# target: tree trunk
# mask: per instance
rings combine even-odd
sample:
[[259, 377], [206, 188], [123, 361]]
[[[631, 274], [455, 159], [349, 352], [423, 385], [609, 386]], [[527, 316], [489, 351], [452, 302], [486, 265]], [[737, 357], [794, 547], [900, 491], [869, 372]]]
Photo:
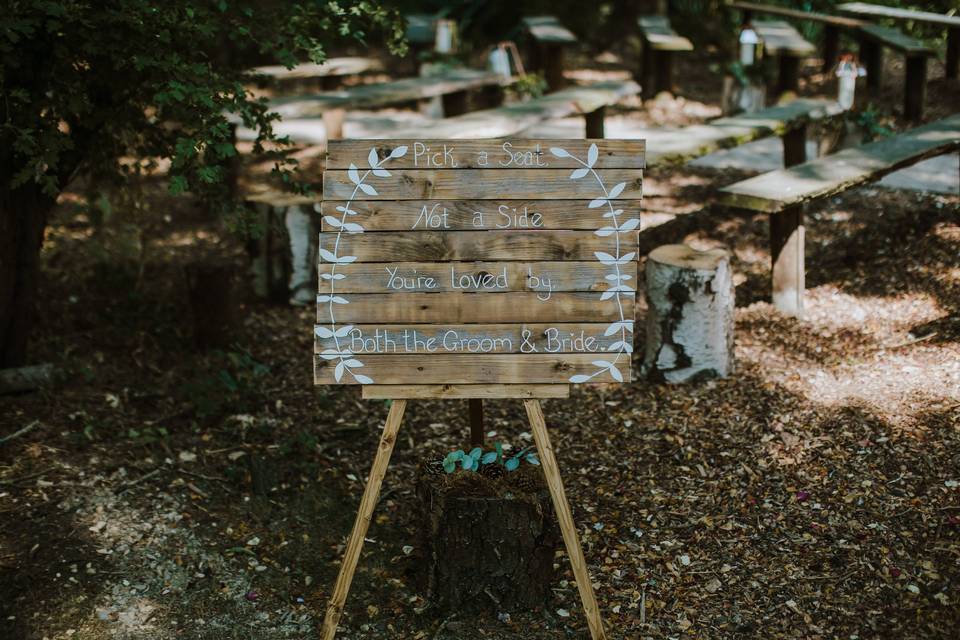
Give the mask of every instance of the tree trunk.
[[38, 186], [31, 183], [13, 190], [8, 188], [10, 176], [5, 174], [2, 179], [6, 181], [0, 188], [0, 368], [20, 367], [26, 363], [28, 338], [33, 325], [39, 276], [40, 252], [48, 216], [55, 202], [53, 198], [42, 194]]
[[683, 245], [665, 245], [649, 253], [646, 266], [647, 329], [644, 372], [649, 379], [660, 382], [679, 383], [715, 377], [724, 377], [733, 372], [734, 290], [728, 252], [720, 248], [702, 252]]

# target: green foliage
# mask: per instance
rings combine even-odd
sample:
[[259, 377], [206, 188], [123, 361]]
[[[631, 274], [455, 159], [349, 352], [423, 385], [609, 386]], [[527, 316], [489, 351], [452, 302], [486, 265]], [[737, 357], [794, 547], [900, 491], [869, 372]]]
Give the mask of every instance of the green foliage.
[[[305, 58], [318, 63], [325, 58], [325, 44], [345, 37], [363, 42], [372, 29], [382, 34], [395, 49], [402, 48], [402, 29], [397, 14], [379, 7], [376, 2], [213, 0], [10, 0], [0, 12], [0, 169], [9, 188], [36, 186], [53, 198], [77, 172], [91, 175], [97, 182], [118, 180], [153, 168], [137, 162], [122, 162], [122, 158], [168, 159], [171, 193], [191, 191], [220, 204], [228, 204], [227, 167], [236, 154], [229, 117], [259, 132], [254, 151], [265, 155], [264, 142], [277, 142], [265, 101], [252, 98], [245, 89], [244, 58], [272, 58], [288, 67]], [[275, 155], [277, 172], [290, 173], [282, 155]]]
[[762, 60], [753, 64], [745, 65], [739, 61], [732, 62], [727, 67], [727, 72], [742, 86], [763, 86], [769, 82], [771, 78], [771, 74], [769, 66]]
[[239, 347], [234, 347], [235, 351], [225, 352], [214, 352], [213, 356], [219, 365], [197, 377], [183, 386], [182, 393], [193, 406], [198, 418], [205, 419], [223, 414], [227, 408], [235, 412], [240, 412], [252, 406], [260, 396], [263, 379], [270, 371], [268, 366], [255, 360], [249, 352]]
[[873, 141], [878, 138], [891, 136], [895, 132], [891, 128], [883, 124], [881, 112], [871, 103], [864, 109], [858, 111], [850, 112], [847, 114], [860, 129], [863, 133], [863, 142], [868, 143]]
[[547, 83], [543, 74], [539, 72], [528, 73], [518, 78], [511, 88], [518, 96], [523, 97], [540, 98], [546, 91], [547, 87]]
[[531, 451], [532, 447], [525, 447], [515, 454], [510, 456], [505, 456], [502, 445], [498, 442], [492, 451], [483, 452], [480, 447], [476, 447], [469, 452], [459, 450], [449, 453], [442, 462], [444, 470], [447, 474], [455, 472], [458, 467], [465, 471], [479, 471], [481, 466], [490, 465], [500, 465], [508, 471], [515, 471], [520, 465], [522, 460], [534, 465], [540, 464], [535, 452]]

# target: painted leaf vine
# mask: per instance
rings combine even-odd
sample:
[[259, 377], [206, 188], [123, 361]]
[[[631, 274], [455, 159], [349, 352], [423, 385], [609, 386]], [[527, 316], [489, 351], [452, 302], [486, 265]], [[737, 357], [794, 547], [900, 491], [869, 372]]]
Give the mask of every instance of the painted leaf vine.
[[620, 181], [608, 190], [602, 178], [594, 168], [599, 156], [597, 144], [591, 144], [588, 150], [586, 161], [559, 147], [550, 148], [551, 154], [558, 158], [569, 158], [581, 165], [570, 173], [570, 179], [577, 180], [590, 176], [596, 180], [602, 195], [590, 201], [588, 209], [604, 209], [602, 217], [606, 222], [594, 232], [599, 237], [614, 236], [614, 254], [598, 251], [593, 254], [599, 262], [611, 269], [604, 277], [610, 284], [601, 294], [600, 300], [615, 300], [619, 313], [619, 319], [608, 326], [604, 333], [606, 337], [617, 335], [619, 339], [608, 346], [607, 350], [616, 354], [611, 358], [601, 358], [591, 362], [596, 371], [590, 374], [578, 374], [570, 377], [570, 383], [585, 383], [607, 372], [614, 381], [623, 382], [624, 378], [618, 365], [625, 356], [628, 369], [632, 349], [633, 320], [625, 317], [621, 296], [635, 296], [635, 289], [626, 283], [633, 277], [623, 272], [621, 268], [636, 258], [636, 252], [621, 253], [620, 234], [639, 229], [640, 223], [638, 217], [620, 221], [624, 211], [615, 207], [614, 201], [623, 191], [628, 183]]
[[319, 357], [330, 361], [337, 360], [333, 376], [338, 383], [348, 373], [358, 384], [373, 384], [373, 378], [355, 371], [365, 365], [349, 350], [341, 346], [340, 339], [347, 337], [353, 329], [353, 325], [338, 326], [336, 318], [336, 305], [347, 305], [349, 301], [336, 293], [336, 283], [346, 278], [345, 274], [337, 272], [337, 266], [350, 264], [356, 260], [357, 256], [339, 255], [340, 240], [343, 233], [363, 233], [364, 229], [360, 224], [346, 221], [348, 216], [356, 216], [357, 212], [350, 207], [360, 192], [371, 197], [377, 195], [376, 187], [366, 182], [370, 176], [385, 178], [392, 176], [382, 165], [392, 159], [403, 157], [407, 152], [407, 146], [398, 146], [386, 157], [381, 160], [375, 147], [370, 149], [367, 160], [369, 167], [362, 174], [355, 164], [351, 163], [348, 172], [348, 177], [355, 186], [351, 195], [344, 205], [339, 205], [335, 208], [341, 214], [339, 218], [331, 215], [324, 216], [324, 221], [337, 230], [333, 250], [319, 249], [320, 258], [331, 266], [328, 271], [320, 274], [320, 278], [330, 284], [328, 291], [317, 296], [317, 305], [327, 303], [330, 324], [315, 327], [315, 334], [321, 338], [334, 340], [334, 348], [322, 351]]

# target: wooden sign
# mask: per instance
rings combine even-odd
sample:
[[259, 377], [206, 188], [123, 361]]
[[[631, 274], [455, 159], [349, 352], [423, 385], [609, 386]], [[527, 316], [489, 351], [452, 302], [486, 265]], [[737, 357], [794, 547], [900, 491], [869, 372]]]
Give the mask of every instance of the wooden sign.
[[322, 231], [320, 235], [318, 315], [315, 330], [315, 383], [320, 384], [403, 385], [498, 384], [514, 385], [625, 382], [630, 380], [635, 307], [644, 143], [636, 140], [508, 140], [331, 140], [323, 184]]

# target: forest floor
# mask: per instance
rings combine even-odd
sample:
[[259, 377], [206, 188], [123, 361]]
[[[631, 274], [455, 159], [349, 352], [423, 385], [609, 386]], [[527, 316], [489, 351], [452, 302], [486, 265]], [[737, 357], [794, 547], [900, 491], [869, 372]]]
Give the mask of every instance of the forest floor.
[[[955, 638], [960, 620], [960, 199], [864, 187], [810, 209], [807, 223], [808, 313], [803, 321], [782, 317], [770, 306], [766, 217], [688, 215], [668, 240], [731, 248], [737, 280], [736, 374], [725, 380], [675, 387], [644, 383], [576, 390], [569, 400], [545, 401], [545, 411], [604, 618], [613, 638]], [[30, 424], [31, 431], [0, 445], [0, 639], [268, 639], [316, 637], [387, 407], [384, 402], [362, 402], [356, 389], [312, 387], [312, 310], [275, 306], [245, 297], [241, 325], [224, 351], [194, 350], [183, 266], [219, 251], [246, 269], [241, 247], [191, 202], [151, 193], [149, 211], [120, 211], [97, 225], [82, 206], [82, 193], [69, 193], [48, 233], [32, 359], [55, 364], [63, 376], [52, 389], [0, 399], [0, 438]], [[416, 402], [409, 408], [343, 619], [340, 639], [586, 638], [584, 618], [565, 557], [552, 600], [535, 611], [496, 611], [480, 617], [437, 612], [414, 585], [422, 560], [414, 486], [416, 466], [466, 444], [466, 402]], [[650, 172], [648, 209], [694, 212], [738, 172], [683, 168]], [[521, 403], [491, 400], [485, 404], [490, 439], [522, 446], [531, 440]], [[700, 73], [707, 88], [676, 113], [710, 113], [720, 91], [691, 58], [677, 75]], [[949, 110], [949, 90], [933, 80], [931, 111]], [[644, 323], [638, 317], [637, 350], [642, 353]]]

